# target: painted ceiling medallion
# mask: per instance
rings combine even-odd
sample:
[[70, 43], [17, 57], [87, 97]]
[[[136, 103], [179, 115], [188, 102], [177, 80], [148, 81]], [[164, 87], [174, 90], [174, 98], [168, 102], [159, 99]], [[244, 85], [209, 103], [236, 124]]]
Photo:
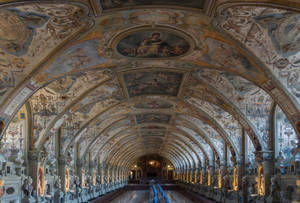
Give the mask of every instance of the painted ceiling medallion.
[[176, 6], [192, 8], [200, 9], [204, 9], [205, 4], [207, 0], [196, 0], [198, 1], [192, 0], [184, 0], [186, 1], [180, 0], [101, 0], [101, 6], [105, 9], [113, 9], [125, 7], [138, 6]]
[[163, 101], [159, 101], [151, 100], [152, 101], [147, 101], [136, 104], [134, 107], [140, 109], [168, 109], [172, 107], [173, 105]]
[[169, 123], [170, 119], [171, 119], [171, 115], [161, 114], [148, 113], [146, 114], [142, 114], [136, 115], [136, 119], [138, 124], [145, 123], [161, 123], [165, 124]]
[[154, 136], [163, 137], [165, 133], [164, 131], [141, 131], [141, 135], [143, 136], [147, 136], [145, 137], [150, 136]]
[[147, 126], [141, 127], [142, 130], [166, 130], [166, 128], [164, 127], [152, 125]]
[[163, 29], [144, 29], [138, 31], [127, 33], [121, 36], [121, 40], [117, 44], [115, 48], [116, 51], [123, 56], [132, 58], [149, 59], [158, 59], [176, 57], [181, 56], [187, 54], [190, 49], [191, 49], [191, 45], [186, 38], [182, 36], [182, 34], [172, 30], [171, 31]]
[[183, 73], [173, 72], [166, 72], [156, 71], [154, 72], [133, 72], [124, 74], [124, 81], [127, 88], [128, 93], [130, 97], [144, 95], [162, 95], [177, 96], [181, 82], [183, 77]]

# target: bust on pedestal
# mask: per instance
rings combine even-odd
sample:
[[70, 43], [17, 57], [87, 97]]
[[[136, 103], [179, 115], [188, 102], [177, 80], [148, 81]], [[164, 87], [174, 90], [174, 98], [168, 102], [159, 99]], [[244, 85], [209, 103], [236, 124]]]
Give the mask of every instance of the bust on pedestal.
[[61, 181], [59, 176], [55, 182], [54, 187], [55, 192], [54, 193], [54, 202], [60, 203], [63, 202], [63, 198], [64, 194], [62, 189], [61, 188]]
[[271, 203], [277, 202], [279, 203], [281, 199], [280, 194], [280, 190], [279, 177], [276, 175], [271, 178], [271, 190], [270, 194], [268, 198], [268, 202], [273, 202]]
[[22, 199], [22, 203], [28, 203], [35, 202], [35, 198], [32, 196], [33, 194], [33, 192], [32, 179], [33, 178], [29, 177], [25, 179], [23, 184], [22, 187], [23, 196]]

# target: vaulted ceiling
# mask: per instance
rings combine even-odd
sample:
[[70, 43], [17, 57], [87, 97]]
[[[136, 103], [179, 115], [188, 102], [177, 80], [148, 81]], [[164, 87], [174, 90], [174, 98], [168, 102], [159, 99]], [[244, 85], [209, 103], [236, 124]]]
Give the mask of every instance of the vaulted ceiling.
[[148, 154], [159, 154], [167, 158], [176, 166], [188, 165], [192, 167], [210, 163], [215, 159], [224, 161], [224, 145], [228, 146], [233, 163], [239, 158], [241, 151], [241, 136], [244, 129], [251, 140], [255, 149], [260, 151], [268, 148], [268, 137], [270, 133], [270, 120], [274, 106], [278, 104], [292, 124], [299, 138], [300, 124], [300, 3], [292, 0], [257, 1], [201, 0], [196, 1], [166, 0], [103, 0], [59, 1], [54, 3], [50, 1], [38, 1], [22, 2], [1, 0], [0, 13], [0, 119], [7, 127], [19, 108], [26, 103], [32, 118], [31, 147], [43, 151], [49, 151], [49, 144], [56, 133], [60, 133], [62, 140], [62, 153], [66, 154], [78, 143], [80, 150], [80, 161], [85, 162], [91, 155], [93, 160], [117, 165], [128, 166], [139, 157]]

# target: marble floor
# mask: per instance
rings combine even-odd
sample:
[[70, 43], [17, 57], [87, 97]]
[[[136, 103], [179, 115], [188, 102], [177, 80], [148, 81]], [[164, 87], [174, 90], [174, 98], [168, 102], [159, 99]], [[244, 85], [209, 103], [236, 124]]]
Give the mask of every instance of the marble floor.
[[184, 196], [180, 193], [175, 191], [165, 191], [169, 198], [169, 201], [172, 203], [195, 203]]
[[[149, 191], [145, 190], [140, 190], [136, 191], [130, 191], [126, 192], [112, 201], [109, 202], [111, 203], [149, 203], [150, 193]], [[194, 202], [190, 200], [180, 193], [175, 191], [165, 191], [169, 198], [169, 201], [172, 203], [194, 203]]]
[[109, 203], [149, 203], [150, 193], [148, 190], [139, 190], [135, 191], [129, 191], [123, 194], [112, 201]]

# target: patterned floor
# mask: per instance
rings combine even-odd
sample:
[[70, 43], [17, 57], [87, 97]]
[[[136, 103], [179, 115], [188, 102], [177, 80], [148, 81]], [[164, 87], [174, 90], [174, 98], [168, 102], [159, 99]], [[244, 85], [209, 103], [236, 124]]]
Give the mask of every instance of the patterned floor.
[[148, 190], [142, 190], [138, 191], [129, 191], [118, 197], [112, 201], [110, 202], [113, 203], [149, 203], [149, 196], [150, 194]]
[[[144, 190], [140, 191], [129, 191], [118, 197], [109, 203], [149, 203], [149, 191], [145, 191]], [[177, 192], [173, 191], [166, 191], [167, 194], [171, 203], [192, 203], [194, 202], [190, 200], [185, 197], [181, 194]]]
[[181, 194], [175, 191], [165, 191], [169, 198], [169, 201], [172, 203], [194, 203], [194, 202], [188, 199]]

